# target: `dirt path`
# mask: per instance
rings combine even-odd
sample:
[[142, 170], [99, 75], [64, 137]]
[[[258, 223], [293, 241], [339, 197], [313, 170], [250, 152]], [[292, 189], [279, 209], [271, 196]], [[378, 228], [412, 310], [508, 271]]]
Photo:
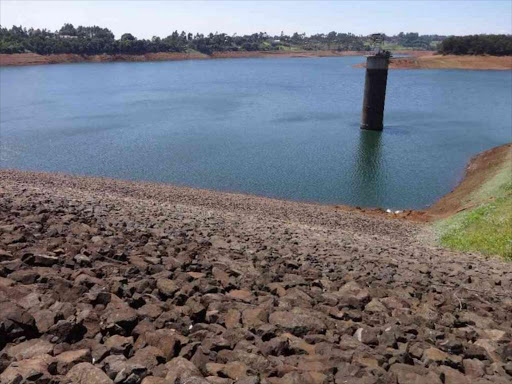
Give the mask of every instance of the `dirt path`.
[[330, 207], [146, 183], [0, 170], [0, 373], [1, 384], [29, 377], [37, 382], [116, 383], [298, 383], [509, 383], [512, 377], [512, 264], [425, 246], [415, 240], [422, 224], [337, 210]]

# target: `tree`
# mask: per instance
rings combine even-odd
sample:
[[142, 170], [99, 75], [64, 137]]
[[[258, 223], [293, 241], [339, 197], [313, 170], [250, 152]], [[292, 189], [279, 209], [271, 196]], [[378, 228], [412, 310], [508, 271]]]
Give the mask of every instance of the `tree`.
[[137, 39], [130, 33], [126, 33], [121, 36], [121, 41], [134, 41]]
[[59, 31], [59, 35], [64, 36], [76, 36], [77, 34], [77, 32], [75, 28], [72, 24], [66, 23]]
[[[370, 50], [369, 37], [340, 32], [332, 31], [326, 34], [321, 33], [309, 36], [295, 32], [291, 37], [283, 32], [279, 35], [271, 36], [264, 32], [260, 32], [246, 35], [228, 35], [224, 33], [196, 34], [175, 31], [165, 38], [155, 36], [150, 40], [138, 39], [130, 33], [125, 33], [118, 40], [109, 29], [96, 26], [76, 26], [66, 22], [58, 31], [53, 32], [46, 29], [27, 29], [20, 26], [14, 26], [9, 29], [0, 27], [0, 53], [19, 53], [28, 51], [45, 55], [56, 53], [71, 53], [84, 55], [125, 53], [126, 54], [144, 54], [150, 52], [184, 52], [191, 49], [207, 54], [218, 52], [273, 50], [292, 48], [306, 50], [322, 50], [326, 49], [347, 50]], [[482, 54], [506, 54], [511, 51], [510, 44], [510, 36], [494, 37], [494, 34], [466, 41], [448, 41], [442, 49], [447, 52]], [[434, 35], [420, 35], [416, 33], [401, 33], [396, 36], [386, 36], [386, 42], [401, 44], [418, 49], [432, 49], [434, 42], [442, 41], [445, 37]]]

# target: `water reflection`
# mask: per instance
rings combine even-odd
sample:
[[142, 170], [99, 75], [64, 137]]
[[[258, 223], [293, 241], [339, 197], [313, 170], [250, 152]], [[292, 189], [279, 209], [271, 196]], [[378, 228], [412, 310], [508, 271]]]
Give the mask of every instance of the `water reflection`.
[[382, 190], [384, 187], [384, 178], [382, 166], [383, 153], [382, 152], [382, 132], [376, 131], [361, 130], [360, 133], [356, 156], [353, 184], [358, 192], [362, 204], [371, 204], [376, 201], [377, 197], [382, 194]]

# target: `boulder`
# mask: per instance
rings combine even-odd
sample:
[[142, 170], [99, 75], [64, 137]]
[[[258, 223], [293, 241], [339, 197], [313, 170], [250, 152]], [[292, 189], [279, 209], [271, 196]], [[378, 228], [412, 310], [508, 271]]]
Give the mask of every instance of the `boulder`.
[[176, 282], [172, 280], [168, 279], [158, 279], [156, 284], [157, 288], [161, 295], [165, 297], [170, 298], [174, 296], [174, 295], [180, 288]]
[[7, 350], [7, 355], [13, 359], [18, 360], [24, 360], [29, 359], [43, 355], [51, 355], [54, 349], [54, 345], [47, 341], [40, 339], [31, 339], [16, 345], [11, 346]]
[[48, 355], [40, 355], [40, 356], [29, 359], [17, 361], [10, 364], [5, 371], [0, 374], [0, 383], [10, 383], [35, 382], [44, 382], [49, 379], [48, 367], [53, 362], [53, 358]]
[[67, 373], [66, 377], [71, 380], [73, 384], [113, 384], [113, 382], [102, 370], [95, 366], [90, 363], [84, 362], [85, 363], [80, 363], [71, 368], [71, 370]]
[[89, 349], [81, 349], [77, 350], [72, 350], [64, 352], [60, 354], [55, 357], [56, 367], [56, 371], [61, 375], [66, 375], [70, 368], [79, 363], [85, 362], [92, 363], [92, 358], [91, 353]]
[[301, 336], [308, 333], [323, 333], [326, 329], [326, 325], [316, 312], [305, 310], [299, 308], [295, 308], [291, 311], [277, 311], [270, 314], [269, 323], [275, 325], [297, 336]]
[[202, 378], [203, 377], [201, 373], [197, 367], [191, 362], [181, 357], [176, 357], [169, 362], [164, 365], [167, 371], [166, 380], [170, 384], [176, 384], [183, 383], [187, 379], [194, 377]]

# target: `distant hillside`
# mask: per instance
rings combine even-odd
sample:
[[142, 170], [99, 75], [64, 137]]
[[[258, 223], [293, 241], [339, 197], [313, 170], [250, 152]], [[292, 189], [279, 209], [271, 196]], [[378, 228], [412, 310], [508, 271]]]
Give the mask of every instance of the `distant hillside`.
[[[108, 28], [79, 26], [75, 28], [72, 24], [66, 24], [58, 31], [53, 32], [46, 29], [30, 29], [14, 26], [10, 29], [0, 27], [0, 53], [35, 53], [43, 55], [54, 54], [75, 54], [86, 55], [109, 54], [130, 54], [140, 55], [149, 53], [172, 52], [198, 52], [206, 54], [217, 52], [256, 51], [286, 51], [303, 50], [320, 51], [324, 50], [345, 51], [368, 51], [373, 48], [371, 36], [360, 36], [350, 33], [331, 32], [307, 36], [296, 32], [290, 36], [283, 34], [272, 36], [263, 32], [242, 36], [219, 33], [205, 35], [174, 31], [168, 36], [163, 38], [155, 36], [151, 39], [139, 39], [129, 33], [125, 33], [118, 40]], [[435, 50], [439, 42], [446, 38], [445, 36], [431, 35], [423, 35], [402, 32], [395, 36], [385, 36], [383, 46], [388, 49]]]

